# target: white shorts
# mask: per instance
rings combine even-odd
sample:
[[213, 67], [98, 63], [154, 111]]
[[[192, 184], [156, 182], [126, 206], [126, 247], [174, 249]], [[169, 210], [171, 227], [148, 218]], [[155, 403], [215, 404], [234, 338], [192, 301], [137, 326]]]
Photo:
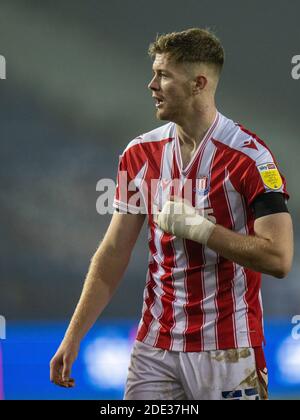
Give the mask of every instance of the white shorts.
[[228, 400], [237, 399], [250, 400], [267, 399], [267, 372], [262, 348], [246, 348], [199, 352], [175, 352], [152, 347], [136, 340], [132, 352], [124, 398], [126, 400]]

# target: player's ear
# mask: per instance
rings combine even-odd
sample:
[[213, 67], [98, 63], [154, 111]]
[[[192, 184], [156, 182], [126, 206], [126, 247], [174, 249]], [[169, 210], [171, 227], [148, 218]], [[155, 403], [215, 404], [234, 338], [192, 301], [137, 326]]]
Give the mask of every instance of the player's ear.
[[206, 77], [202, 74], [198, 75], [197, 75], [194, 80], [194, 87], [193, 92], [196, 94], [201, 92], [207, 85], [208, 81]]

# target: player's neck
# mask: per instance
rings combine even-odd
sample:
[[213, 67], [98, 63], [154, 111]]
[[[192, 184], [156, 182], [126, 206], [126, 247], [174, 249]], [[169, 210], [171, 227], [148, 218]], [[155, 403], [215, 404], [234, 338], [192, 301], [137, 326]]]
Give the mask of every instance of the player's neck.
[[216, 117], [217, 111], [215, 105], [202, 111], [193, 113], [193, 115], [188, 115], [182, 120], [180, 124], [176, 124], [177, 133], [181, 145], [186, 145], [190, 147], [197, 148], [203, 139], [208, 130], [213, 123]]

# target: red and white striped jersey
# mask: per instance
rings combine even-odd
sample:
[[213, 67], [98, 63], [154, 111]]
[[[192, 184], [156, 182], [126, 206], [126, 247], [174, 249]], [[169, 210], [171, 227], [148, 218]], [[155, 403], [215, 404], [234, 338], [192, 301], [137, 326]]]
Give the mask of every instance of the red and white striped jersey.
[[[165, 191], [169, 188], [179, 196], [186, 182], [192, 182], [192, 205], [214, 222], [238, 233], [248, 235], [254, 234], [254, 215], [251, 204], [258, 195], [274, 191], [281, 192], [288, 198], [285, 181], [278, 171], [276, 161], [265, 143], [255, 135], [217, 112], [216, 118], [186, 168], [182, 167], [180, 146], [175, 123], [169, 123], [131, 141], [119, 160], [118, 182], [113, 206], [119, 211], [133, 213], [144, 212], [148, 214], [149, 259], [142, 314], [136, 339], [157, 348], [178, 351], [197, 351], [261, 346], [264, 340], [262, 323], [261, 274], [230, 261], [201, 244], [165, 233], [152, 221], [153, 202], [160, 207], [167, 198]], [[174, 187], [173, 180], [178, 180], [178, 187]]]

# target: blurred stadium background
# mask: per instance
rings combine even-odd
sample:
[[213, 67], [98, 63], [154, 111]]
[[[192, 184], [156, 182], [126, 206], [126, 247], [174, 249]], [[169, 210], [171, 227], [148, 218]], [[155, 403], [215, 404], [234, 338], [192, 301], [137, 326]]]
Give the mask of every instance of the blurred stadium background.
[[299, 108], [300, 82], [291, 78], [291, 58], [300, 53], [299, 4], [297, 0], [273, 2], [269, 0], [248, 2], [228, 1], [189, 0], [183, 3], [177, 0], [143, 2], [137, 1], [42, 1], [0, 0], [0, 54], [5, 56], [7, 64], [7, 80], [0, 80], [1, 182], [1, 245], [0, 314], [6, 318], [6, 339], [0, 339], [0, 398], [12, 399], [83, 398], [108, 399], [121, 398], [130, 349], [141, 310], [147, 260], [146, 232], [144, 228], [121, 286], [99, 322], [85, 338], [74, 372], [78, 385], [74, 390], [62, 390], [50, 384], [48, 378], [48, 363], [61, 339], [79, 296], [90, 258], [106, 230], [111, 216], [98, 216], [95, 206], [98, 195], [96, 184], [102, 178], [115, 179], [119, 155], [132, 138], [159, 125], [155, 118], [153, 103], [146, 86], [151, 77], [151, 62], [147, 55], [147, 46], [157, 34], [194, 26], [209, 27], [223, 40], [227, 58], [217, 100], [219, 110], [258, 134], [272, 149], [287, 180], [291, 197], [289, 205], [295, 224], [295, 256], [293, 269], [286, 280], [278, 280], [264, 276], [263, 287], [271, 398], [300, 398], [300, 341], [292, 338], [292, 316], [300, 314], [299, 253], [300, 232], [297, 223], [300, 207], [299, 173], [300, 135]]

